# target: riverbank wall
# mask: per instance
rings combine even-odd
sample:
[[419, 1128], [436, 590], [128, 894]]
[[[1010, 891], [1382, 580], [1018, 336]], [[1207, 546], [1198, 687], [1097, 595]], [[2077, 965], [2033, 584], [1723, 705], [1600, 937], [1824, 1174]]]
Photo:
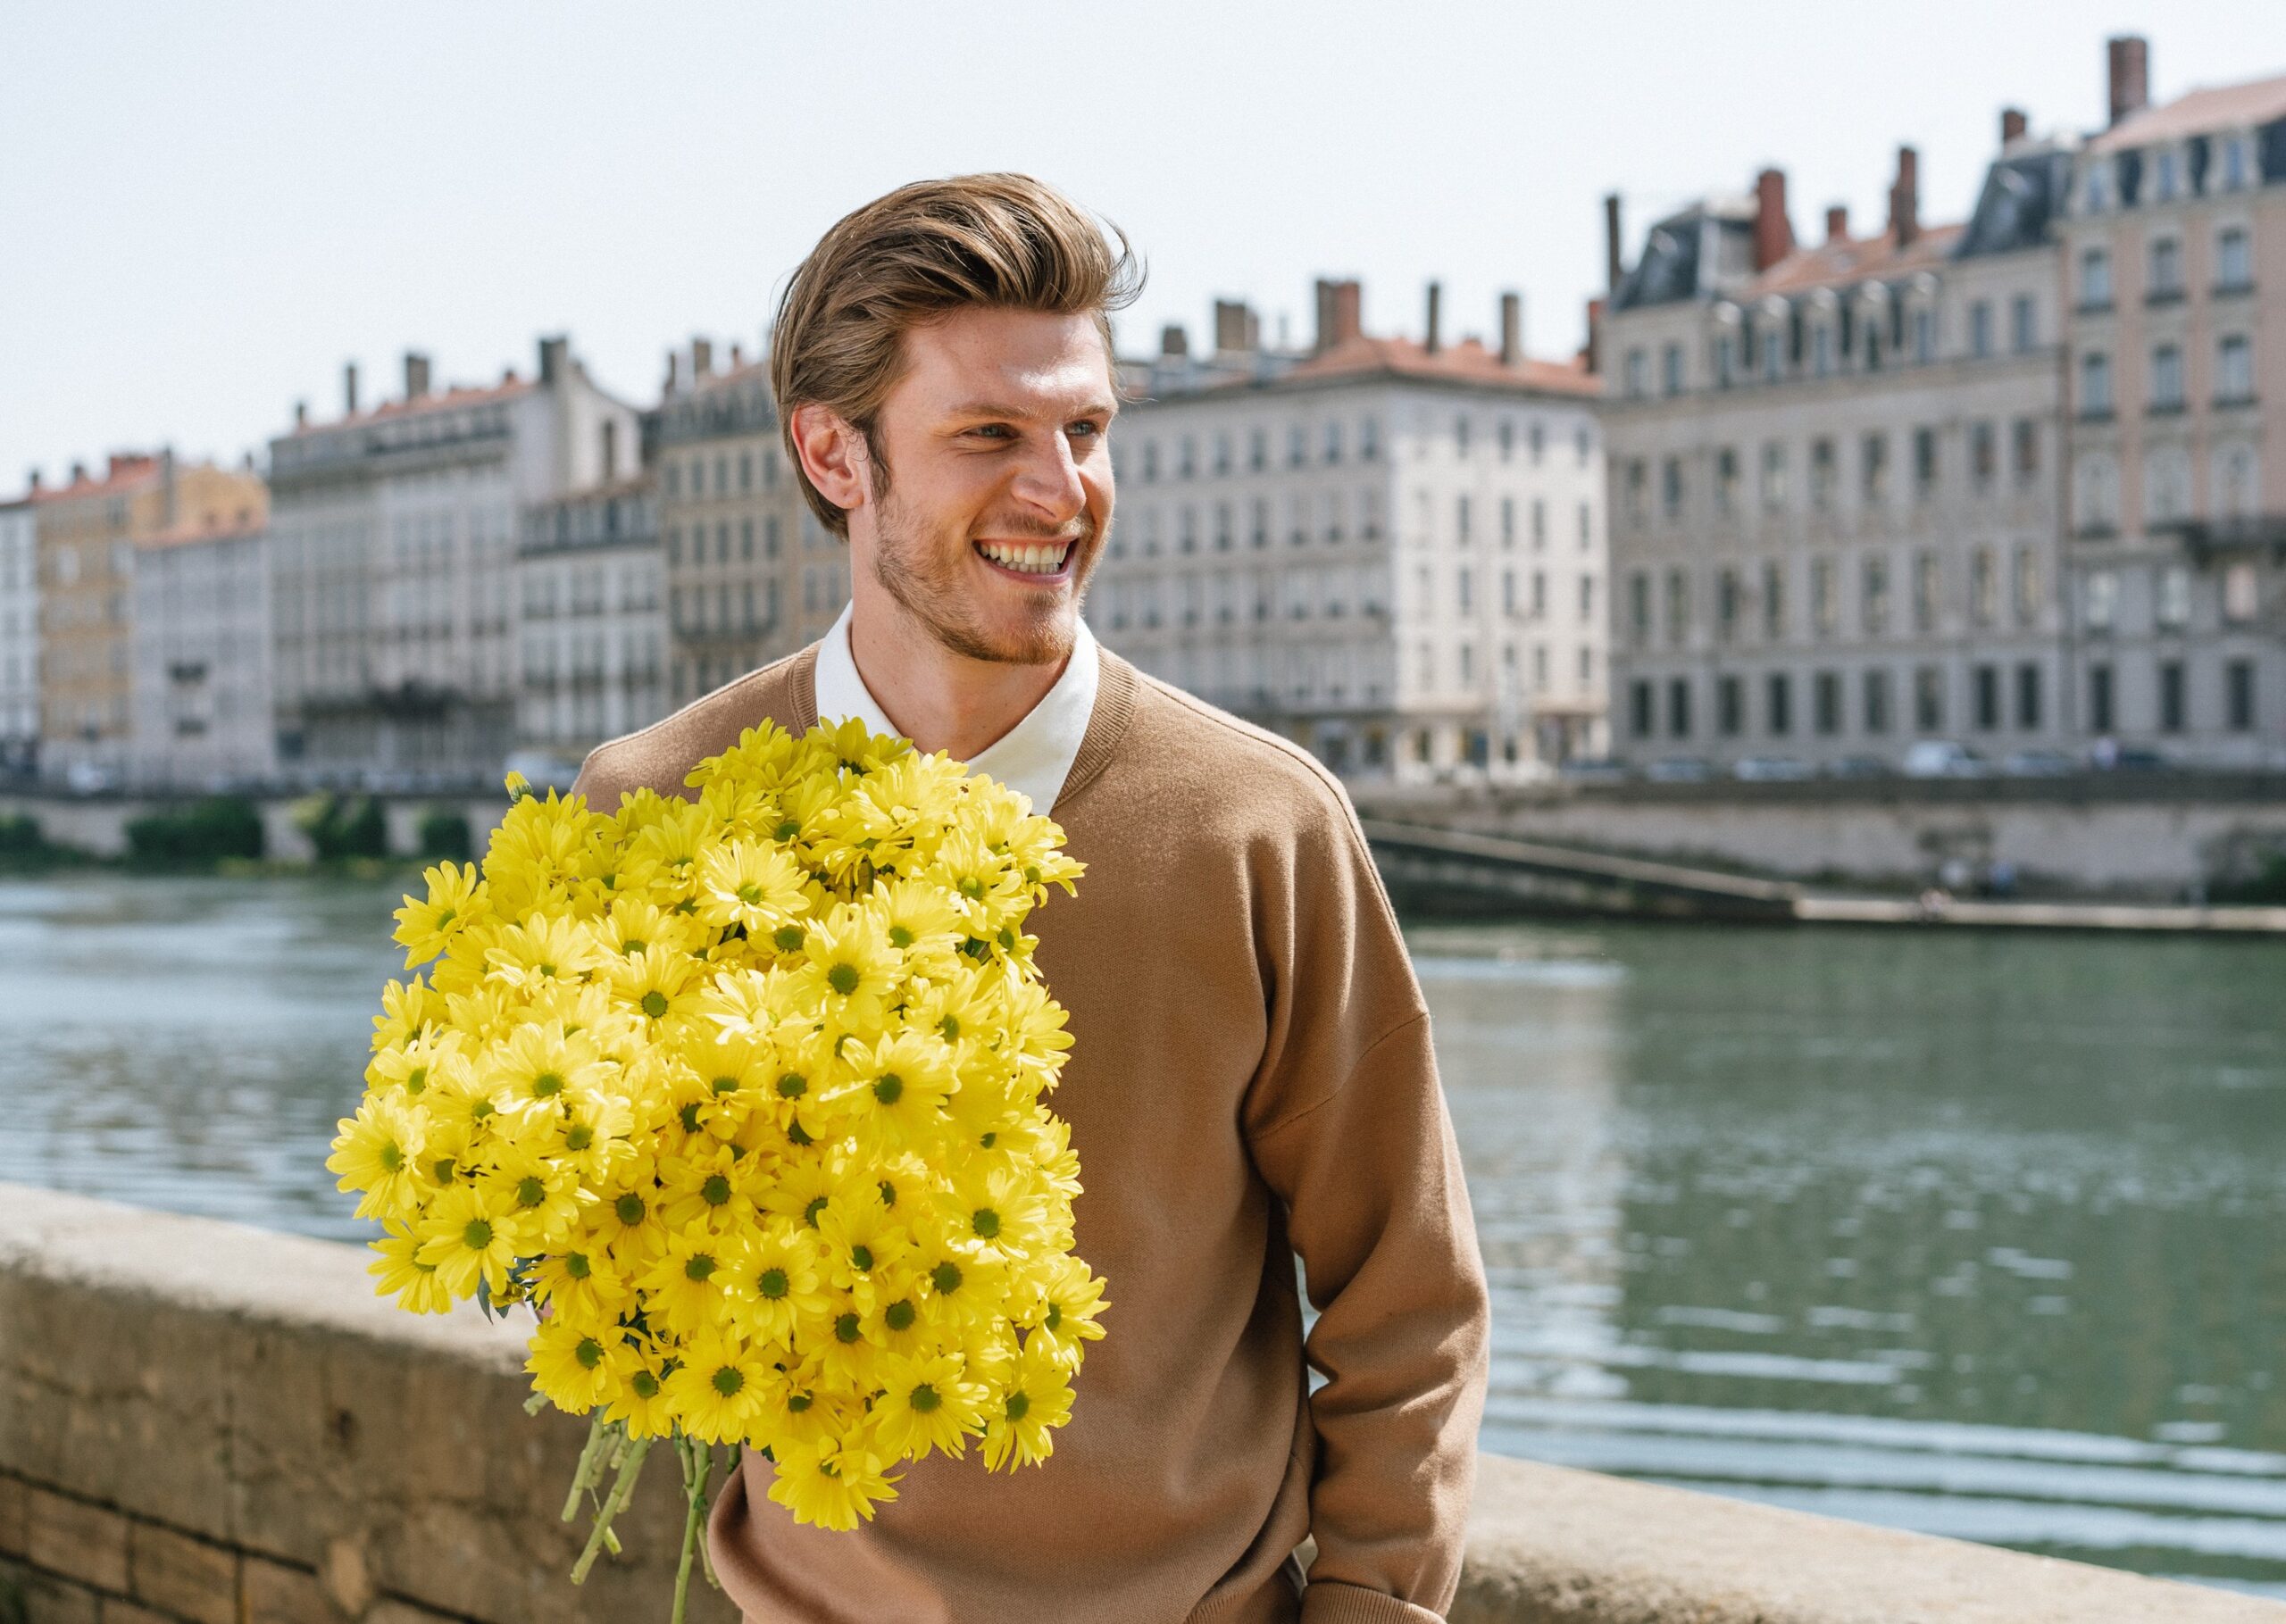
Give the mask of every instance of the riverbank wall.
[[[0, 1620], [13, 1624], [622, 1624], [664, 1616], [681, 1505], [671, 1470], [656, 1470], [620, 1522], [626, 1552], [574, 1590], [565, 1579], [578, 1540], [556, 1515], [585, 1428], [563, 1416], [526, 1417], [519, 1331], [470, 1312], [415, 1319], [372, 1296], [363, 1249], [0, 1184]], [[1482, 1460], [1456, 1624], [1867, 1624], [1945, 1620], [1949, 1624], [2286, 1624], [2286, 1604], [1487, 1455]], [[693, 1624], [731, 1624], [732, 1610], [707, 1591], [692, 1606]]]

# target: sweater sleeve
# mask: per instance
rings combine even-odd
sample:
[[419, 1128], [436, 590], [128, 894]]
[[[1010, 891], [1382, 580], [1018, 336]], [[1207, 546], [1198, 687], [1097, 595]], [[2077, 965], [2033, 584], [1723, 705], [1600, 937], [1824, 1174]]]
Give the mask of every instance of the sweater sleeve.
[[1441, 1618], [1457, 1591], [1487, 1370], [1489, 1313], [1485, 1280], [1455, 1138], [1438, 1078], [1428, 1016], [1379, 879], [1345, 806], [1325, 850], [1297, 862], [1290, 919], [1269, 932], [1272, 961], [1284, 961], [1283, 987], [1273, 995], [1272, 1047], [1249, 1107], [1249, 1143], [1258, 1169], [1287, 1209], [1288, 1227], [1317, 1317], [1304, 1346], [1309, 1365], [1325, 1378], [1309, 1402], [1318, 1447], [1310, 1515], [1316, 1551], [1302, 1611], [1305, 1624], [1391, 1624]]

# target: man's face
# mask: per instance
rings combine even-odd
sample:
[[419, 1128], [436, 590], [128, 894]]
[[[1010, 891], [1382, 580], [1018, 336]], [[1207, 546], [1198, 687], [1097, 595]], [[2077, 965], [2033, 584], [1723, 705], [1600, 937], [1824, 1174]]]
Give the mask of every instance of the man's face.
[[875, 430], [889, 471], [889, 489], [851, 512], [853, 565], [865, 569], [949, 650], [970, 658], [1003, 663], [1048, 664], [1063, 661], [1073, 645], [1084, 589], [1109, 529], [1114, 493], [1106, 432], [1117, 406], [1105, 345], [1092, 317], [970, 308], [906, 334], [906, 371], [884, 403]]

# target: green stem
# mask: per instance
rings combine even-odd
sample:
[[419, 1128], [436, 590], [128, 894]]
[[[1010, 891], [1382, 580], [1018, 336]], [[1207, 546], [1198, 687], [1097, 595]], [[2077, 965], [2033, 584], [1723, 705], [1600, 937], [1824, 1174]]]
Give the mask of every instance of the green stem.
[[570, 1577], [574, 1586], [583, 1582], [604, 1545], [613, 1520], [630, 1497], [653, 1440], [645, 1438], [635, 1442], [628, 1451], [612, 1487], [596, 1518], [595, 1524], [586, 1545]]
[[[699, 1555], [704, 1575], [710, 1587], [717, 1591], [722, 1588], [719, 1578], [712, 1566], [711, 1549], [703, 1537], [699, 1544]], [[727, 1462], [724, 1474], [726, 1482], [738, 1472], [741, 1453], [741, 1445], [733, 1442], [728, 1447]]]
[[712, 1470], [712, 1448], [697, 1439], [678, 1440], [683, 1465], [687, 1512], [674, 1589], [671, 1624], [685, 1624], [689, 1577], [699, 1535], [701, 1514]]
[[600, 1478], [604, 1463], [601, 1457], [611, 1440], [612, 1428], [598, 1410], [591, 1424], [591, 1429], [580, 1458], [569, 1495], [563, 1509], [561, 1520], [569, 1522], [575, 1519], [582, 1497]]

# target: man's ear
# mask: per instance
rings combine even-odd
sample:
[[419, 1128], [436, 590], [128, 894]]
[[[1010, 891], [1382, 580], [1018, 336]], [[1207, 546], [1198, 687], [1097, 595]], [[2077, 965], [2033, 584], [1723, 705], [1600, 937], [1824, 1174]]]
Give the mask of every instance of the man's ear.
[[846, 512], [864, 505], [870, 492], [870, 465], [864, 437], [829, 406], [809, 402], [796, 407], [790, 416], [791, 437], [805, 476], [822, 496]]

